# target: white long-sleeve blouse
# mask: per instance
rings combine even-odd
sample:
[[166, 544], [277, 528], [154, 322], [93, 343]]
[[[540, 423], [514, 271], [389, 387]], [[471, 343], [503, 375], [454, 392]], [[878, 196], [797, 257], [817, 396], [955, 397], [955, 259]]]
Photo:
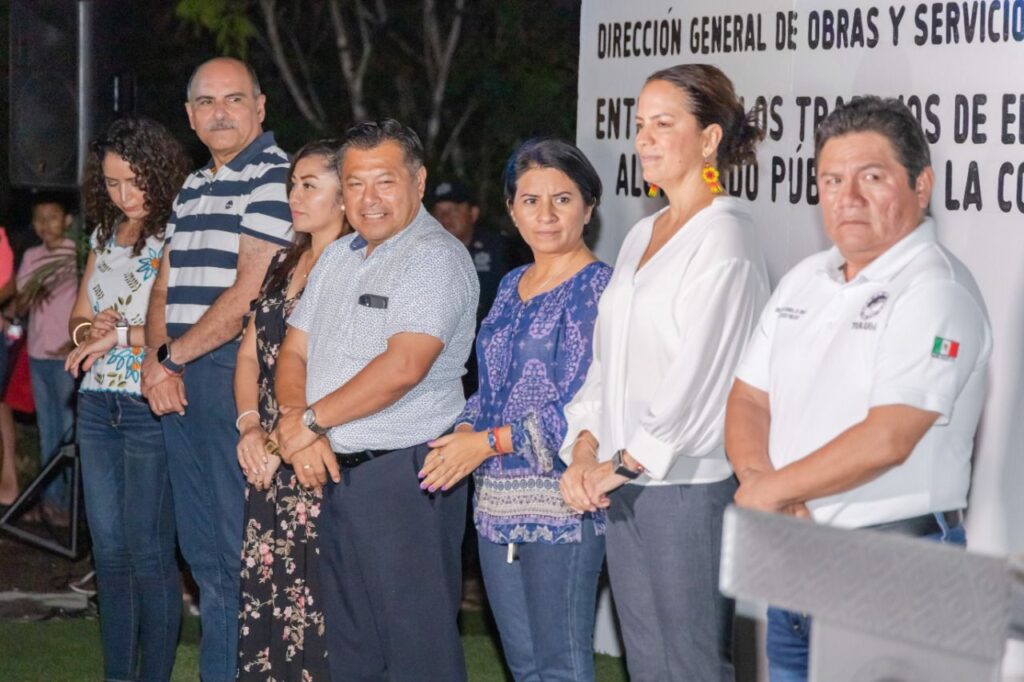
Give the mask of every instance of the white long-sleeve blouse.
[[629, 232], [619, 252], [613, 275], [600, 301], [595, 331], [593, 360], [583, 386], [564, 410], [569, 428], [559, 456], [571, 464], [573, 442], [581, 431], [588, 430], [599, 440], [598, 460], [604, 461], [624, 447], [648, 472], [633, 482], [641, 485], [707, 483], [724, 480], [732, 474], [723, 443], [725, 406], [737, 364], [769, 295], [768, 277], [746, 202], [732, 197], [720, 197], [692, 217], [638, 272], [637, 266], [650, 241], [657, 213], [640, 220]]

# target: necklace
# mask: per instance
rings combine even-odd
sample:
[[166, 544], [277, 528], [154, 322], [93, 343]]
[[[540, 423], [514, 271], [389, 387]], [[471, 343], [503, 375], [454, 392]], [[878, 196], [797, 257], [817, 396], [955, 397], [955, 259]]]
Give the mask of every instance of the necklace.
[[[541, 293], [545, 292], [545, 287], [557, 277], [563, 274], [573, 264], [575, 259], [572, 259], [561, 268], [560, 268], [534, 288], [533, 293], [528, 298], [528, 300], [533, 298]], [[536, 262], [531, 267], [531, 272], [536, 272]]]

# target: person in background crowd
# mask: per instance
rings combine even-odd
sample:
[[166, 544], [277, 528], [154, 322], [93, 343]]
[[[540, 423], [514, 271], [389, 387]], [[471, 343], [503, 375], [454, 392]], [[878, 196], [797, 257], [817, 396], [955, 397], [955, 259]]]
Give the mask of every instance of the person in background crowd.
[[506, 203], [513, 222], [534, 255], [534, 264], [513, 269], [502, 281], [494, 303], [481, 328], [477, 341], [480, 364], [479, 389], [468, 401], [453, 433], [436, 438], [420, 475], [429, 491], [449, 489], [471, 472], [475, 481], [474, 507], [480, 559], [488, 600], [499, 629], [505, 659], [516, 681], [547, 680], [594, 680], [593, 635], [598, 579], [604, 557], [604, 513], [578, 513], [564, 502], [557, 486], [565, 466], [557, 456], [566, 431], [563, 407], [584, 382], [592, 351], [591, 341], [598, 301], [610, 277], [612, 268], [598, 261], [583, 242], [583, 232], [600, 200], [602, 187], [597, 172], [579, 149], [562, 140], [543, 139], [526, 142], [508, 160], [504, 179]]
[[585, 383], [565, 410], [569, 429], [560, 455], [571, 464], [560, 482], [567, 503], [581, 512], [608, 507], [607, 558], [615, 604], [624, 639], [630, 679], [636, 682], [675, 680], [731, 682], [734, 678], [731, 650], [733, 604], [717, 590], [722, 516], [737, 487], [723, 444], [724, 408], [734, 369], [769, 292], [768, 278], [747, 205], [723, 193], [718, 171], [754, 160], [754, 148], [763, 135], [753, 112], [746, 114], [729, 79], [715, 66], [689, 63], [657, 72], [648, 78], [637, 103], [635, 147], [647, 182], [663, 190], [669, 205], [633, 226], [621, 247], [611, 281], [602, 297], [596, 326], [594, 359]]
[[[937, 241], [935, 221], [926, 214], [934, 181], [927, 141], [913, 113], [899, 100], [864, 96], [835, 109], [818, 128], [815, 138], [817, 180], [824, 230], [835, 247], [807, 258], [785, 275], [769, 301], [741, 362], [727, 407], [726, 448], [741, 483], [735, 498], [738, 506], [812, 517], [816, 522], [840, 527], [867, 528], [961, 545], [966, 541], [962, 523], [970, 482], [974, 437], [985, 396], [993, 336], [981, 292], [967, 267]], [[768, 614], [767, 647], [772, 682], [806, 681], [811, 625], [808, 616], [770, 607]]]
[[[0, 516], [4, 513], [19, 495], [20, 490], [17, 477], [14, 423], [11, 408], [4, 400], [12, 357], [9, 357], [6, 335], [6, 319], [0, 314]], [[0, 226], [0, 308], [4, 307], [13, 297], [16, 291], [14, 261], [14, 253], [9, 242], [5, 228]]]
[[147, 345], [158, 350], [145, 356], [142, 372], [142, 389], [155, 413], [162, 416], [180, 546], [200, 590], [202, 637], [200, 644], [200, 673], [204, 682], [234, 680], [236, 672], [245, 481], [234, 454], [238, 436], [232, 383], [244, 316], [248, 313], [275, 252], [291, 243], [291, 218], [286, 195], [288, 157], [275, 143], [272, 132], [262, 132], [266, 101], [254, 72], [246, 63], [219, 57], [199, 66], [188, 81], [186, 109], [191, 126], [212, 155], [211, 163], [189, 175], [172, 208], [159, 275], [151, 293], [147, 322]]
[[[466, 249], [440, 226], [422, 206], [426, 177], [422, 144], [415, 132], [392, 119], [358, 124], [347, 132], [343, 146], [341, 179], [346, 216], [356, 230], [326, 249], [310, 276], [306, 291], [289, 321], [289, 330], [279, 354], [275, 386], [282, 415], [277, 429], [284, 459], [292, 464], [301, 484], [325, 487], [321, 517], [321, 564], [331, 679], [335, 680], [459, 681], [467, 678], [457, 622], [461, 590], [460, 550], [465, 522], [466, 486], [430, 493], [420, 489], [416, 475], [430, 449], [426, 442], [450, 428], [465, 404], [460, 379], [472, 343], [479, 285]], [[326, 433], [330, 445], [319, 446]]]
[[[480, 208], [468, 187], [460, 181], [452, 179], [437, 183], [431, 195], [432, 204], [431, 213], [444, 228], [466, 246], [472, 258], [480, 284], [480, 296], [476, 316], [477, 330], [493, 304], [500, 283], [511, 267], [510, 241], [499, 231], [479, 224]], [[462, 377], [466, 396], [472, 395], [477, 389], [477, 356], [474, 347], [467, 365], [467, 373]]]
[[90, 147], [83, 186], [87, 219], [95, 227], [82, 280], [68, 329], [75, 347], [64, 364], [74, 377], [82, 375], [78, 403], [78, 434], [86, 506], [96, 571], [105, 680], [169, 680], [174, 666], [182, 600], [180, 576], [175, 555], [175, 524], [167, 461], [160, 422], [141, 398], [140, 371], [145, 353], [145, 325], [149, 295], [158, 272], [164, 245], [164, 231], [174, 198], [188, 172], [188, 159], [181, 144], [161, 125], [146, 118], [126, 118], [114, 122]]
[[238, 680], [301, 680], [305, 682], [328, 679], [322, 592], [320, 588], [318, 522], [322, 499], [321, 490], [301, 487], [290, 464], [282, 466], [280, 457], [267, 449], [279, 415], [274, 385], [277, 356], [287, 328], [287, 321], [302, 295], [309, 274], [323, 250], [346, 231], [340, 184], [340, 140], [320, 140], [306, 145], [298, 151], [292, 163], [289, 182], [289, 200], [296, 243], [276, 255], [269, 268], [240, 347], [234, 382], [239, 431], [237, 458], [247, 481], [243, 551]]
[[[64, 236], [74, 220], [66, 200], [57, 195], [39, 194], [32, 199], [32, 227], [43, 244], [27, 249], [17, 272], [18, 295], [15, 301], [16, 315], [28, 315], [27, 342], [33, 395], [39, 432], [41, 466], [45, 466], [57, 453], [59, 446], [72, 440], [74, 433], [74, 380], [64, 369], [64, 361], [70, 344], [66, 327], [75, 301], [78, 279], [75, 242]], [[64, 470], [42, 489], [43, 515], [58, 522], [66, 522], [69, 502], [69, 478]]]
[[[430, 194], [430, 209], [432, 214], [444, 228], [466, 246], [474, 263], [480, 286], [480, 296], [476, 313], [476, 331], [479, 332], [481, 323], [493, 304], [501, 280], [510, 269], [514, 260], [509, 239], [499, 230], [480, 224], [480, 207], [472, 191], [461, 181], [451, 179], [439, 182]], [[466, 533], [463, 545], [464, 591], [464, 603], [475, 606], [482, 603], [482, 591], [476, 534], [471, 509], [467, 508]], [[472, 396], [477, 390], [479, 372], [475, 343], [471, 350], [462, 381], [465, 396]]]

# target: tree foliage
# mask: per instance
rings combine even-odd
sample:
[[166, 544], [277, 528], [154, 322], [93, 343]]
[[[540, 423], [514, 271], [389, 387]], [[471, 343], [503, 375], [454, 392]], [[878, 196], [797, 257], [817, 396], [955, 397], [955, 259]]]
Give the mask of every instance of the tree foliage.
[[290, 129], [306, 131], [305, 138], [339, 133], [356, 121], [391, 116], [413, 126], [422, 136], [432, 171], [457, 175], [480, 189], [485, 198], [495, 198], [502, 163], [518, 141], [537, 134], [574, 137], [579, 6], [572, 0], [527, 3], [487, 0], [177, 0], [176, 14], [202, 34], [212, 37], [221, 53], [249, 58], [264, 75], [271, 68], [301, 125], [290, 124]]

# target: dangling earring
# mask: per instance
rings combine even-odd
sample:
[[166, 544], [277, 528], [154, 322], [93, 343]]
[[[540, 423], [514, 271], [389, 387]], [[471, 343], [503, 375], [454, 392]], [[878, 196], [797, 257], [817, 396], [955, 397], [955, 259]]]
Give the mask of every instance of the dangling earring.
[[648, 197], [653, 198], [657, 197], [658, 192], [660, 188], [656, 185], [650, 182], [647, 192]]
[[724, 190], [724, 188], [719, 181], [720, 177], [720, 171], [707, 160], [705, 160], [702, 174], [702, 178], [713, 195], [721, 194]]

